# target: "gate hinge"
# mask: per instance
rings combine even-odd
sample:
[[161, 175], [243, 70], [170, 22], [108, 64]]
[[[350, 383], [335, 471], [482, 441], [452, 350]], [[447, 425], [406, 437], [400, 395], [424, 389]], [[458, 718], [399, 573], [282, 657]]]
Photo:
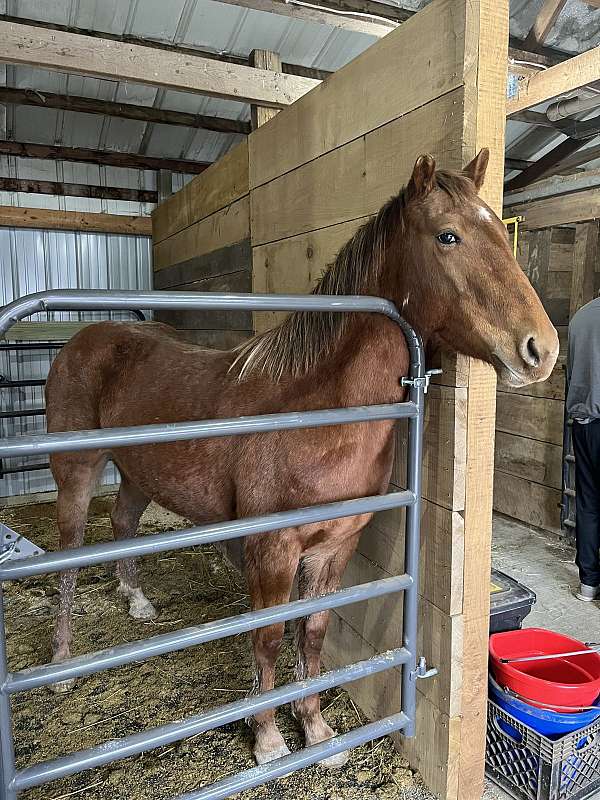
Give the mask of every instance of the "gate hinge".
[[428, 669], [426, 659], [424, 656], [420, 656], [417, 663], [416, 669], [411, 672], [411, 679], [413, 680], [424, 679], [433, 677], [438, 674], [437, 668], [432, 668]]
[[427, 371], [424, 376], [412, 378], [406, 377], [401, 377], [401, 387], [407, 387], [422, 388], [425, 394], [427, 393], [431, 377], [434, 375], [442, 374], [442, 369], [432, 369]]
[[44, 554], [44, 550], [23, 536], [2, 523], [0, 523], [0, 565], [10, 560], [18, 560], [30, 557]]

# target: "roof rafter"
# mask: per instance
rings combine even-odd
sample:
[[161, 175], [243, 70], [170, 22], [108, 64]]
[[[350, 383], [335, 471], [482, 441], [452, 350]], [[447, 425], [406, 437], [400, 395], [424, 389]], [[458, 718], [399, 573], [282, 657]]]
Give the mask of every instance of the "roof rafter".
[[129, 81], [242, 102], [257, 103], [266, 107], [282, 108], [292, 103], [320, 82], [313, 79], [223, 62], [195, 55], [182, 55], [165, 50], [83, 35], [8, 22], [0, 20], [0, 51], [3, 62], [14, 64], [24, 64], [69, 73], [88, 75], [105, 79]]

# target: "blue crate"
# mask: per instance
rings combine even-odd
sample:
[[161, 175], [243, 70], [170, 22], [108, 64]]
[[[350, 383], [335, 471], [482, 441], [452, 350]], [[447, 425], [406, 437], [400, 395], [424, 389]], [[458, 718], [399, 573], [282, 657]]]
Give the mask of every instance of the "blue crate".
[[486, 775], [517, 800], [583, 800], [594, 797], [600, 790], [600, 720], [555, 740], [550, 739], [527, 726], [490, 700], [488, 704], [486, 755]]

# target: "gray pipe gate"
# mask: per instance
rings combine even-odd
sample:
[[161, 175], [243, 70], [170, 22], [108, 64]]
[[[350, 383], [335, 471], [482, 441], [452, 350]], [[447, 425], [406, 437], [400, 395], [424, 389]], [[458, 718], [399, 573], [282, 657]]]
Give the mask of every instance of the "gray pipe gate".
[[[177, 800], [220, 800], [394, 731], [415, 735], [416, 679], [434, 674], [417, 655], [417, 625], [421, 475], [424, 401], [430, 374], [425, 372], [422, 342], [389, 300], [365, 296], [215, 294], [188, 292], [119, 292], [63, 290], [31, 294], [0, 309], [0, 337], [21, 318], [42, 311], [150, 309], [365, 312], [383, 314], [401, 326], [410, 352], [410, 374], [401, 383], [409, 388], [409, 401], [400, 403], [163, 424], [14, 437], [0, 441], [0, 458], [235, 435], [380, 420], [409, 418], [407, 490], [225, 522], [12, 560], [15, 544], [0, 555], [0, 800], [15, 800], [20, 791], [199, 734], [259, 712], [402, 665], [401, 711], [263, 765], [232, 775], [207, 787], [180, 795]], [[390, 509], [406, 506], [405, 573], [312, 598], [298, 600], [76, 657], [15, 672], [8, 672], [2, 582], [38, 575], [273, 531], [299, 525]], [[404, 590], [403, 646], [357, 663], [215, 708], [194, 716], [23, 769], [16, 770], [11, 713], [11, 695], [259, 628]]]

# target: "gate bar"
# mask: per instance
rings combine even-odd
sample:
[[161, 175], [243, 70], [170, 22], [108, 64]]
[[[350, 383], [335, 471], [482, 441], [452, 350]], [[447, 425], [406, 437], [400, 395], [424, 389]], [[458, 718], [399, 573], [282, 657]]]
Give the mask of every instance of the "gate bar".
[[249, 310], [272, 311], [305, 311], [359, 312], [380, 313], [397, 322], [405, 333], [413, 361], [420, 364], [420, 340], [412, 328], [400, 315], [395, 305], [390, 300], [366, 295], [278, 295], [243, 293], [206, 293], [167, 291], [121, 291], [60, 289], [32, 293], [5, 306], [0, 313], [0, 337], [14, 324], [25, 317], [39, 312], [79, 310], [131, 310], [132, 305], [154, 310]]
[[310, 765], [341, 752], [354, 748], [374, 739], [383, 737], [407, 728], [409, 722], [408, 717], [402, 712], [395, 714], [357, 728], [345, 734], [336, 736], [323, 742], [303, 749], [269, 763], [246, 770], [224, 779], [198, 791], [193, 791], [177, 797], [172, 800], [222, 800], [247, 789], [255, 787]]
[[184, 440], [213, 438], [258, 433], [393, 419], [411, 418], [417, 415], [416, 405], [411, 402], [397, 403], [308, 411], [289, 412], [187, 422], [167, 423], [43, 434], [6, 438], [0, 445], [0, 457], [4, 458], [129, 446], [164, 443]]
[[86, 770], [101, 766], [188, 738], [299, 699], [403, 665], [411, 655], [403, 648], [397, 648], [353, 664], [333, 670], [316, 677], [294, 682], [260, 694], [244, 698], [209, 710], [174, 723], [170, 723], [123, 738], [103, 743], [97, 746], [26, 768], [17, 772], [13, 784], [18, 792]]
[[216, 542], [308, 524], [411, 505], [416, 502], [414, 493], [407, 491], [398, 491], [391, 493], [341, 501], [254, 517], [249, 517], [181, 530], [149, 535], [137, 538], [84, 546], [66, 551], [47, 552], [43, 555], [17, 561], [7, 562], [0, 566], [0, 581], [21, 579], [51, 572], [57, 572], [110, 562], [126, 557], [135, 557]]
[[90, 653], [63, 661], [27, 669], [8, 675], [4, 685], [0, 686], [0, 694], [11, 694], [95, 673], [219, 639], [241, 634], [265, 626], [300, 618], [318, 612], [357, 603], [368, 599], [402, 591], [412, 586], [414, 580], [408, 575], [401, 575], [364, 583], [316, 597], [307, 598], [273, 606], [182, 629], [168, 634], [163, 634]]

